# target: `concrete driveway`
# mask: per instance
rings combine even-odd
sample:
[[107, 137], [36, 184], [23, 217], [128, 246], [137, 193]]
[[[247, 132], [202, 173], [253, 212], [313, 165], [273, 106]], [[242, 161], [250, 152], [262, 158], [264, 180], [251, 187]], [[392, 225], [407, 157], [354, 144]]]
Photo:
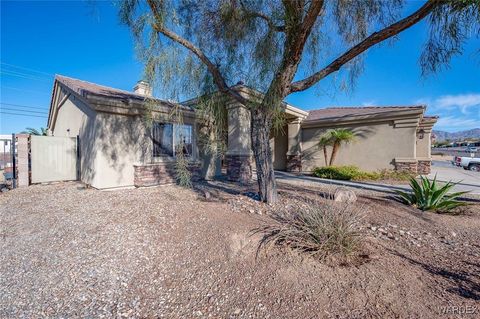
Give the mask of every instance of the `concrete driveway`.
[[[276, 170], [275, 174], [277, 181], [306, 186], [310, 185], [315, 186], [344, 186], [362, 190], [390, 193], [392, 193], [396, 190], [410, 190], [407, 182], [403, 185], [399, 184], [395, 185], [384, 184], [376, 182], [368, 182], [346, 181], [324, 179], [305, 175], [300, 175]], [[474, 195], [480, 195], [480, 173], [469, 171], [463, 169], [452, 165], [446, 161], [432, 161], [432, 173], [428, 177], [432, 180], [436, 175], [438, 181], [446, 182], [450, 181], [459, 182], [452, 191], [468, 191]]]
[[451, 181], [459, 183], [455, 188], [459, 191], [470, 191], [475, 194], [480, 194], [480, 173], [467, 170], [464, 170], [463, 168], [451, 165], [448, 161], [432, 161], [432, 165], [431, 174], [427, 176], [432, 179], [436, 176], [437, 180], [445, 182]]

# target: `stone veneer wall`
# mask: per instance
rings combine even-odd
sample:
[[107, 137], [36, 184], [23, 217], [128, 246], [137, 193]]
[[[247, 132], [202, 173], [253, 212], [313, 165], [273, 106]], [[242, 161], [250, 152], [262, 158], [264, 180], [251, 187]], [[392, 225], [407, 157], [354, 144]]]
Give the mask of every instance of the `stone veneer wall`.
[[404, 172], [417, 173], [417, 170], [418, 166], [416, 161], [414, 162], [405, 162], [395, 161], [395, 170], [397, 171]]
[[286, 170], [289, 172], [301, 172], [302, 170], [302, 166], [301, 155], [287, 155], [287, 165]]
[[[176, 182], [175, 173], [175, 162], [169, 162], [167, 163], [155, 163], [134, 165], [134, 187], [143, 187], [174, 183]], [[196, 163], [192, 163], [189, 168], [192, 174], [192, 181], [197, 181], [201, 179], [201, 171], [200, 164]]]
[[429, 160], [419, 160], [417, 166], [417, 170], [418, 174], [425, 175], [430, 174], [431, 170], [431, 161]]
[[225, 159], [227, 168], [227, 174], [228, 180], [232, 181], [236, 181], [244, 183], [251, 181], [252, 177], [252, 157], [249, 155], [226, 155]]
[[29, 152], [30, 148], [30, 134], [16, 134], [17, 144], [16, 176], [17, 180], [16, 182], [16, 186], [19, 187], [29, 186], [30, 184]]

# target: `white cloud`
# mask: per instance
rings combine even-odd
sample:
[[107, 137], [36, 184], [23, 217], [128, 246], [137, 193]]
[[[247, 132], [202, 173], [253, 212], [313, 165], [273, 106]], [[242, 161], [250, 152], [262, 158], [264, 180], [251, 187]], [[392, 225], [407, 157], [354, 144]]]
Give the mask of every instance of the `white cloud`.
[[370, 101], [366, 101], [362, 103], [362, 106], [375, 106], [376, 104], [377, 103], [373, 100], [368, 100]]
[[439, 109], [447, 109], [458, 108], [463, 114], [467, 114], [469, 108], [475, 106], [480, 107], [480, 94], [460, 94], [458, 95], [448, 95], [442, 96], [436, 99], [433, 103], [434, 108]]
[[435, 125], [434, 129], [443, 130], [466, 130], [480, 127], [480, 123], [478, 119], [466, 118], [462, 117], [446, 116], [443, 117], [441, 116]]

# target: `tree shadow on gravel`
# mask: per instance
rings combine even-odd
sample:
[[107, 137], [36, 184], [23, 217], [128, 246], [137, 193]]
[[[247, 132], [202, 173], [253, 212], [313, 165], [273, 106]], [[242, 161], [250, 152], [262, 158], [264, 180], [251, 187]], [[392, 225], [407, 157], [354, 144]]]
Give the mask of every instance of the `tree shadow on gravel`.
[[480, 283], [472, 280], [472, 278], [479, 278], [478, 275], [480, 272], [480, 263], [474, 263], [466, 261], [462, 261], [463, 264], [462, 271], [457, 271], [421, 262], [405, 255], [392, 250], [390, 250], [391, 253], [405, 259], [412, 264], [421, 267], [432, 275], [441, 277], [447, 280], [452, 285], [445, 290], [451, 293], [454, 293], [464, 298], [472, 299], [477, 301], [480, 300]]

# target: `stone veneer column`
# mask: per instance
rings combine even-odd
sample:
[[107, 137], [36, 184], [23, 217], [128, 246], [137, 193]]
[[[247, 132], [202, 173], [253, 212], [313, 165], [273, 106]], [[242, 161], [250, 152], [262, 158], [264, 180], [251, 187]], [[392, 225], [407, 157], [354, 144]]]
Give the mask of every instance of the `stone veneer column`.
[[[17, 160], [16, 164], [17, 174], [17, 187], [29, 186], [30, 182], [29, 161], [29, 134], [16, 134], [17, 146]], [[11, 141], [14, 143], [16, 141]]]
[[298, 119], [288, 123], [288, 150], [286, 155], [287, 157], [287, 163], [286, 167], [287, 171], [292, 172], [302, 172], [302, 165], [301, 142], [301, 121]]
[[417, 169], [417, 173], [421, 175], [426, 175], [430, 174], [431, 170], [431, 160], [424, 160], [420, 159], [418, 160]]
[[251, 124], [251, 118], [250, 111], [243, 105], [237, 102], [233, 102], [227, 105], [228, 117], [228, 142], [226, 155], [227, 177], [230, 181], [236, 181], [244, 183], [251, 181], [252, 177], [252, 160], [251, 137], [251, 132], [250, 128]]
[[395, 161], [395, 170], [401, 172], [407, 172], [415, 174], [417, 174], [418, 168], [418, 164], [417, 160], [413, 159], [402, 159], [396, 158]]

